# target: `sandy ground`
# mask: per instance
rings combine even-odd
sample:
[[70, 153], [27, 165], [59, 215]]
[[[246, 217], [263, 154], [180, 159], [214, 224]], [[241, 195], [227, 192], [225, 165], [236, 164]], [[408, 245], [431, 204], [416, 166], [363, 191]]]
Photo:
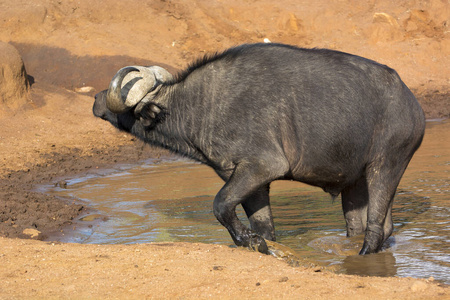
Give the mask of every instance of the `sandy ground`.
[[34, 190], [39, 183], [55, 183], [77, 174], [85, 174], [118, 163], [128, 163], [168, 153], [153, 149], [114, 129], [107, 123], [92, 117], [93, 94], [105, 88], [118, 68], [134, 64], [159, 64], [173, 72], [184, 67], [196, 57], [245, 42], [260, 42], [264, 39], [307, 47], [323, 47], [337, 49], [368, 57], [395, 68], [410, 88], [414, 90], [424, 109], [428, 118], [450, 117], [449, 88], [449, 35], [450, 10], [448, 1], [300, 1], [284, 0], [276, 1], [179, 1], [86, 1], [0, 1], [0, 40], [14, 45], [22, 57], [32, 85], [23, 104], [19, 109], [0, 108], [0, 280], [0, 299], [35, 298], [234, 298], [371, 299], [375, 298], [406, 299], [436, 299], [449, 297], [449, 288], [431, 280], [400, 278], [380, 278], [337, 275], [322, 270], [294, 267], [274, 258], [245, 250], [204, 244], [168, 244], [99, 246], [94, 245], [59, 244], [37, 241], [61, 230], [70, 230], [79, 214], [87, 212], [89, 208], [71, 199], [58, 199]]

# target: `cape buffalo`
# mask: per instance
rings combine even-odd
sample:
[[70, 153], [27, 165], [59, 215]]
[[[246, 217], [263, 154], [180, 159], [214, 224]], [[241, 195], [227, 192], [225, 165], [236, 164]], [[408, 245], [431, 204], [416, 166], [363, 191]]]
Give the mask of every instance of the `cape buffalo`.
[[[274, 226], [269, 200], [269, 186], [273, 180], [294, 180], [320, 187], [334, 197], [341, 195], [348, 237], [365, 232], [364, 242], [360, 254], [376, 253], [393, 231], [391, 211], [395, 191], [411, 158], [420, 145], [424, 134], [425, 121], [423, 111], [412, 93], [393, 69], [365, 58], [326, 49], [304, 49], [282, 44], [251, 44], [236, 47], [202, 58], [174, 77], [161, 67], [124, 67], [114, 76], [108, 89], [97, 94], [93, 109], [95, 116], [105, 119], [119, 129], [130, 133], [150, 144], [166, 148], [212, 167], [226, 183], [214, 198], [213, 211], [220, 223], [227, 228], [236, 245], [250, 247], [264, 253], [268, 251], [264, 239], [275, 240]], [[241, 203], [250, 221], [251, 229], [243, 225], [236, 215], [235, 209]]]

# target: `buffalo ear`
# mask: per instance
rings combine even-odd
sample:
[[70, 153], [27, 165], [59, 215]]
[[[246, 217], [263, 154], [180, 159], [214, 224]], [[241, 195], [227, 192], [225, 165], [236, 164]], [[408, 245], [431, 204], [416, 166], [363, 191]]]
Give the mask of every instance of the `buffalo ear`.
[[165, 108], [161, 107], [154, 103], [145, 103], [141, 102], [136, 108], [135, 113], [137, 119], [139, 119], [144, 126], [147, 127], [154, 125], [158, 122], [162, 120], [165, 114]]

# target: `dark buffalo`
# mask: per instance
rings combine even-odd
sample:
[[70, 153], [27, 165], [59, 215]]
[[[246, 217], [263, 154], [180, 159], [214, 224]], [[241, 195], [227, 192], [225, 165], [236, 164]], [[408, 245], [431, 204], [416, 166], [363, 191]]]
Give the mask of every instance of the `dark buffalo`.
[[[126, 67], [118, 71], [107, 90], [97, 94], [93, 109], [95, 116], [105, 119], [118, 128], [134, 135], [150, 144], [166, 148], [212, 167], [226, 183], [214, 199], [213, 212], [221, 224], [226, 227], [237, 245], [251, 247], [264, 253], [268, 251], [264, 239], [275, 240], [274, 226], [269, 201], [269, 186], [273, 180], [294, 180], [320, 187], [334, 197], [341, 195], [348, 237], [365, 232], [364, 244], [359, 254], [376, 253], [393, 231], [391, 211], [395, 191], [410, 160], [422, 141], [425, 123], [423, 111], [414, 96], [393, 69], [364, 58], [340, 52], [322, 49], [305, 49], [279, 44], [254, 44], [240, 46], [200, 60], [174, 78], [165, 70], [159, 67]], [[241, 203], [250, 221], [251, 229], [244, 226], [236, 216], [235, 209]]]

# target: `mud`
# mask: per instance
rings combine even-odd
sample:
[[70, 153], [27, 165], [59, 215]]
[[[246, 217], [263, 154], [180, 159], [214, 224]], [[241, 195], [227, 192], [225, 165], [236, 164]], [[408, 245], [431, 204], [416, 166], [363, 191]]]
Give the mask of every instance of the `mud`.
[[81, 213], [86, 213], [88, 208], [72, 199], [52, 196], [44, 193], [33, 191], [34, 187], [40, 184], [47, 183], [57, 184], [66, 178], [78, 174], [85, 173], [89, 170], [94, 173], [96, 169], [106, 168], [112, 164], [133, 163], [147, 157], [160, 155], [162, 152], [144, 145], [138, 142], [111, 149], [89, 149], [94, 154], [84, 157], [79, 149], [62, 149], [57, 152], [53, 152], [41, 155], [42, 162], [24, 170], [8, 171], [0, 182], [0, 199], [2, 199], [0, 210], [0, 236], [9, 237], [30, 238], [22, 232], [28, 228], [36, 229], [40, 232], [39, 239], [44, 239], [50, 234], [72, 224], [72, 220]]

